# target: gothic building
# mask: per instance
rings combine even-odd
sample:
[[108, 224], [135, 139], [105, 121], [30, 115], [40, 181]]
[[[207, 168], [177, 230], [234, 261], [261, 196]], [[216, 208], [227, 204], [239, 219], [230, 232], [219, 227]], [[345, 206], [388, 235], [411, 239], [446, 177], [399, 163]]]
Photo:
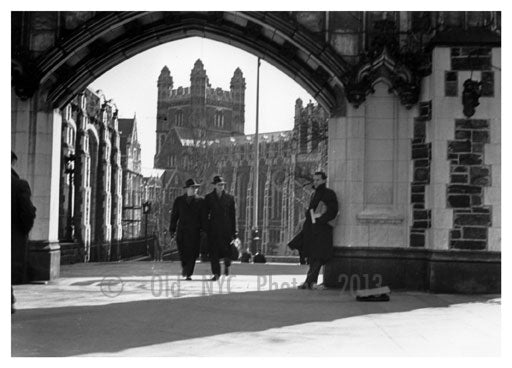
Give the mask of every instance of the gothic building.
[[202, 62], [199, 58], [195, 63], [190, 76], [190, 87], [173, 89], [173, 79], [168, 68], [164, 66], [158, 79], [158, 93], [155, 168], [172, 168], [186, 166], [191, 157], [181, 150], [175, 151], [177, 140], [185, 140], [187, 146], [192, 147], [200, 142], [201, 140], [242, 135], [244, 131], [244, 115], [245, 81], [241, 70], [237, 67], [231, 80], [230, 91], [225, 91], [220, 88], [212, 88]]
[[[226, 190], [235, 196], [238, 232], [243, 243], [249, 245], [253, 221], [254, 135], [244, 135], [244, 105], [245, 83], [242, 71], [237, 67], [232, 78], [230, 92], [212, 88], [202, 62], [197, 60], [192, 70], [190, 87], [173, 89], [173, 80], [168, 68], [164, 66], [158, 80], [158, 95], [155, 168], [165, 169], [165, 174], [161, 176], [162, 185], [160, 206], [164, 206], [159, 222], [166, 221], [174, 199], [183, 193], [183, 182], [191, 176], [203, 183], [199, 191], [204, 194], [211, 190], [211, 178], [215, 175], [223, 175], [228, 182]], [[327, 115], [322, 108], [311, 103], [306, 105], [299, 99], [296, 104], [293, 130], [259, 134], [260, 153], [258, 207], [258, 223], [262, 238], [262, 250], [268, 254], [289, 254], [286, 244], [295, 233], [302, 220], [312, 190], [309, 184], [313, 172], [319, 169], [327, 170]]]
[[131, 119], [118, 119], [119, 133], [120, 137], [121, 163], [123, 172], [122, 183], [123, 202], [122, 215], [123, 239], [130, 239], [139, 238], [141, 234], [142, 204], [141, 196], [142, 188], [141, 157], [141, 150], [137, 134], [137, 121], [135, 116]]
[[141, 150], [137, 135], [137, 119], [118, 119], [118, 108], [101, 93], [86, 89], [63, 108], [60, 183], [59, 228], [59, 238], [62, 245], [62, 263], [72, 263], [86, 261], [111, 260], [111, 245], [125, 239], [139, 238], [141, 234], [141, 197], [142, 191]]
[[119, 130], [118, 129], [117, 109], [114, 104], [106, 100], [104, 95], [86, 89], [63, 108], [62, 121], [61, 176], [59, 219], [59, 238], [64, 242], [77, 243], [79, 251], [76, 256], [84, 261], [109, 260], [111, 243], [122, 239], [122, 188], [121, 184], [122, 174]]

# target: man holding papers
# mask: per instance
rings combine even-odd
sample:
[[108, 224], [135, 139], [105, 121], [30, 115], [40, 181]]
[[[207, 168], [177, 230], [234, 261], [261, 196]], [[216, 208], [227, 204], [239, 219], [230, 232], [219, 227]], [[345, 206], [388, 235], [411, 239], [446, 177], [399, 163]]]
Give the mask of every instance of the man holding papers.
[[315, 289], [321, 267], [327, 263], [333, 254], [333, 231], [334, 221], [338, 212], [338, 201], [334, 191], [326, 187], [327, 175], [323, 172], [317, 172], [314, 174], [313, 185], [315, 190], [306, 213], [306, 218], [303, 229], [303, 240], [305, 254], [309, 261], [309, 269], [305, 282], [299, 286], [299, 289]]

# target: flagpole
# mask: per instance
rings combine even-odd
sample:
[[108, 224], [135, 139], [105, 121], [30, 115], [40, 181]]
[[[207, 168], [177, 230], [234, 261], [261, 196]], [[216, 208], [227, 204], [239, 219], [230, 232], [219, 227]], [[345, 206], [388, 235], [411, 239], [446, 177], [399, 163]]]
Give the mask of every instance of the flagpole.
[[253, 231], [252, 252], [254, 253], [259, 250], [259, 242], [261, 238], [259, 234], [258, 225], [258, 208], [259, 186], [259, 90], [260, 68], [261, 60], [258, 56], [257, 63], [257, 80], [256, 103], [256, 125], [254, 139], [254, 154], [253, 197]]

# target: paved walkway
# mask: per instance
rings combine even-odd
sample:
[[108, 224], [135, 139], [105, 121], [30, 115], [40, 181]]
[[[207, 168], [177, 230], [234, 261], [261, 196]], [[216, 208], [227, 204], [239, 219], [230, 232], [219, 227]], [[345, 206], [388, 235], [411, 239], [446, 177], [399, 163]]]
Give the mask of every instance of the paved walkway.
[[12, 356], [75, 356], [79, 355], [124, 356], [420, 356], [498, 356], [500, 352], [501, 314], [501, 299], [499, 295], [451, 295], [414, 292], [392, 292], [390, 302], [370, 303], [356, 302], [351, 292], [336, 290], [298, 290], [289, 288], [303, 281], [307, 267], [287, 264], [234, 264], [231, 277], [215, 282], [208, 281], [209, 265], [198, 263], [193, 282], [178, 279], [178, 263], [134, 262], [130, 263], [82, 264], [62, 267], [60, 280], [46, 285], [23, 285], [15, 287], [18, 312], [12, 316]]

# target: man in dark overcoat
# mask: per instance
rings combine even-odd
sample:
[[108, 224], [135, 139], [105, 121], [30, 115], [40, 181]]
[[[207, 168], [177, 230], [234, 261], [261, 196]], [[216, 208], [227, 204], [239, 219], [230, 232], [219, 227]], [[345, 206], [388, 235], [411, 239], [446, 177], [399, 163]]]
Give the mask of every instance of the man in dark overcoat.
[[[33, 226], [36, 213], [36, 208], [32, 205], [30, 187], [27, 181], [20, 179], [14, 168], [17, 158], [14, 152], [11, 152], [11, 284], [21, 284], [27, 282], [28, 248], [28, 235]], [[11, 287], [11, 292], [12, 312], [14, 312], [14, 295]]]
[[205, 207], [207, 222], [207, 234], [209, 249], [211, 268], [213, 275], [212, 280], [217, 280], [220, 276], [220, 259], [224, 258], [224, 274], [229, 276], [229, 268], [231, 264], [231, 242], [237, 238], [235, 207], [234, 197], [224, 191], [226, 183], [221, 176], [215, 176], [212, 183], [215, 187], [213, 191], [205, 196]]
[[[329, 223], [336, 218], [338, 211], [338, 201], [334, 191], [326, 187], [327, 175], [323, 172], [315, 172], [313, 180], [313, 184], [315, 191], [312, 196], [309, 206], [306, 212], [306, 217], [303, 228], [303, 240], [304, 252], [309, 262], [309, 268], [305, 282], [298, 287], [301, 289], [311, 289], [316, 287], [320, 270], [332, 257], [333, 253], [333, 226]], [[315, 217], [313, 222], [311, 211]]]
[[199, 184], [193, 179], [188, 179], [185, 184], [186, 193], [175, 200], [173, 206], [171, 217], [170, 230], [171, 238], [175, 236], [182, 267], [182, 276], [190, 280], [194, 271], [196, 259], [198, 258], [200, 246], [201, 232], [205, 230], [206, 222], [204, 208], [204, 198], [197, 194]]

